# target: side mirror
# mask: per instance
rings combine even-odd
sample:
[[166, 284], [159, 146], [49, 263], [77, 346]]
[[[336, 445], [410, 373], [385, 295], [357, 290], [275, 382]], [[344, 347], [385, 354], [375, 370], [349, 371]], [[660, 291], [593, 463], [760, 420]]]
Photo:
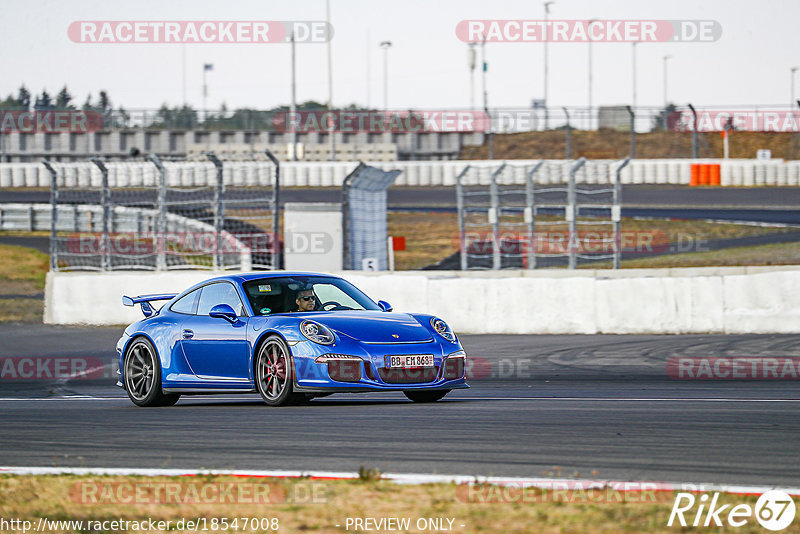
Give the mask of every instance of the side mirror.
[[219, 304], [212, 307], [209, 313], [209, 316], [215, 318], [222, 318], [234, 324], [237, 320], [237, 316], [235, 312], [232, 307], [227, 304]]
[[382, 311], [387, 312], [391, 312], [393, 309], [391, 305], [387, 302], [382, 300], [379, 300], [377, 304], [378, 304]]

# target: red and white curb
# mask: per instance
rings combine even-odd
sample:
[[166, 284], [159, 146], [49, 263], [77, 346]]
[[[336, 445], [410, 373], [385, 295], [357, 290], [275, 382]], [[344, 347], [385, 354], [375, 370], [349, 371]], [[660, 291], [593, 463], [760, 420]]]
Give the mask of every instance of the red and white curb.
[[[381, 473], [381, 479], [400, 484], [430, 484], [434, 483], [461, 484], [484, 484], [520, 488], [534, 487], [546, 490], [573, 491], [584, 491], [598, 489], [609, 489], [619, 492], [667, 491], [696, 492], [716, 492], [743, 495], [760, 495], [771, 490], [779, 490], [793, 496], [800, 496], [800, 488], [789, 488], [772, 486], [709, 484], [587, 479], [502, 477], [485, 477], [469, 475], [447, 475], [396, 473]], [[199, 476], [204, 475], [276, 478], [299, 478], [317, 480], [340, 480], [359, 479], [359, 474], [355, 472], [278, 470], [205, 470], [126, 468], [28, 467], [1, 466], [0, 474], [17, 475], [94, 475], [117, 476]]]

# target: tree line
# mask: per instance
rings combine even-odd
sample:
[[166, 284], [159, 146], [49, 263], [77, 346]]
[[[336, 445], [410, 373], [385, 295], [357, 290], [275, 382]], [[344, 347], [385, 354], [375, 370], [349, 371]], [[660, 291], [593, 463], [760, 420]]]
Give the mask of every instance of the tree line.
[[[106, 127], [124, 128], [129, 127], [143, 127], [157, 129], [192, 129], [227, 130], [273, 130], [273, 116], [279, 112], [285, 112], [290, 109], [288, 105], [283, 105], [264, 110], [249, 108], [228, 109], [224, 102], [218, 110], [206, 112], [187, 105], [169, 107], [166, 103], [157, 110], [141, 114], [135, 117], [121, 106], [114, 109], [111, 98], [106, 90], [100, 90], [95, 98], [90, 93], [79, 107], [66, 84], [54, 97], [45, 89], [38, 95], [33, 94], [22, 84], [15, 94], [10, 94], [0, 102], [0, 110], [28, 111], [73, 110], [95, 111], [103, 114]], [[309, 100], [297, 105], [297, 111], [328, 109], [325, 104], [313, 100]], [[356, 109], [357, 105], [351, 104], [345, 109]]]

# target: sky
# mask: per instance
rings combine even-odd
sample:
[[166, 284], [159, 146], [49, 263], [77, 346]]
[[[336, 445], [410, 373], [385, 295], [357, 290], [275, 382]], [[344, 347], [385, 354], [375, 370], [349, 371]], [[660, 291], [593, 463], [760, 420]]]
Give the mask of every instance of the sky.
[[[91, 44], [71, 42], [66, 29], [74, 21], [155, 20], [251, 20], [256, 21], [325, 20], [325, 0], [225, 0], [138, 0], [131, 2], [100, 0], [0, 0], [0, 94], [3, 98], [24, 83], [34, 94], [46, 89], [53, 95], [66, 84], [79, 104], [102, 89], [108, 91], [114, 105], [136, 110], [179, 105], [183, 102], [182, 64], [185, 53], [187, 103], [202, 109], [203, 64], [214, 64], [214, 70], [207, 73], [209, 109], [221, 106], [267, 108], [290, 102], [290, 44]], [[710, 105], [789, 105], [791, 68], [800, 65], [799, 1], [795, 0], [603, 0], [557, 0], [550, 7], [550, 19], [617, 19], [716, 20], [723, 27], [720, 40], [710, 43], [643, 43], [637, 46], [637, 104], [657, 106], [663, 103], [663, 57], [668, 54], [668, 100], [681, 104]], [[456, 37], [456, 25], [464, 19], [543, 19], [542, 1], [502, 0], [331, 0], [333, 87], [333, 105], [383, 106], [383, 53], [378, 43], [388, 40], [393, 45], [388, 52], [389, 109], [456, 109], [470, 106], [470, 86], [467, 45]], [[490, 107], [529, 108], [533, 99], [543, 98], [543, 45], [539, 43], [487, 43], [487, 93]], [[549, 106], [586, 106], [588, 102], [588, 47], [586, 43], [549, 43]], [[628, 43], [594, 43], [593, 48], [593, 105], [631, 104], [632, 97], [632, 45]], [[327, 45], [318, 43], [297, 44], [297, 100], [328, 101]], [[480, 73], [476, 71], [476, 94], [480, 93]]]

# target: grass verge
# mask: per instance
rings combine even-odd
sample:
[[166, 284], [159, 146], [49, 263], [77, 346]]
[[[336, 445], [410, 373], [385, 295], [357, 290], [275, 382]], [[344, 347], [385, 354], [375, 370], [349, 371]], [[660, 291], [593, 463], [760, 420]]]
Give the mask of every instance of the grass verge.
[[43, 300], [22, 298], [12, 299], [4, 299], [0, 298], [0, 322], [41, 322], [43, 315]]
[[[0, 517], [30, 520], [35, 525], [40, 518], [65, 521], [146, 521], [171, 521], [170, 531], [193, 530], [176, 528], [179, 521], [204, 519], [209, 527], [214, 518], [240, 519], [239, 526], [216, 531], [241, 532], [241, 520], [256, 518], [277, 519], [278, 532], [346, 532], [348, 518], [409, 518], [408, 532], [432, 531], [429, 524], [424, 530], [417, 527], [418, 520], [437, 519], [456, 532], [550, 533], [675, 532], [681, 528], [666, 526], [676, 495], [670, 491], [617, 492], [612, 490], [511, 490], [494, 487], [445, 484], [402, 485], [380, 480], [336, 480], [280, 479], [206, 476], [193, 477], [49, 476], [24, 476], [2, 475], [0, 479]], [[717, 505], [755, 504], [756, 497], [721, 494]], [[763, 532], [753, 516], [746, 525], [735, 529], [737, 533]], [[246, 528], [247, 532], [272, 532], [272, 524], [266, 528]], [[800, 532], [800, 524], [796, 522], [783, 532]], [[82, 529], [73, 525], [60, 532], [77, 532]], [[685, 515], [690, 523], [694, 518], [696, 507]]]
[[40, 295], [45, 286], [45, 280], [46, 274], [49, 269], [49, 256], [34, 249], [12, 245], [0, 245], [0, 322], [10, 321], [17, 322], [41, 322], [43, 313], [43, 301], [39, 298], [17, 298], [13, 296], [30, 295], [34, 296]]
[[37, 250], [25, 247], [13, 245], [0, 245], [0, 281], [9, 282], [29, 282], [34, 284], [36, 288], [43, 289], [45, 285], [45, 278], [49, 268], [49, 256]]
[[[703, 267], [710, 266], [777, 265], [800, 265], [800, 243], [782, 243], [748, 247], [738, 247], [713, 251], [671, 255], [666, 255], [658, 257], [623, 260], [621, 266], [625, 268]], [[587, 265], [586, 268], [609, 268], [610, 264], [605, 265], [599, 264]]]

